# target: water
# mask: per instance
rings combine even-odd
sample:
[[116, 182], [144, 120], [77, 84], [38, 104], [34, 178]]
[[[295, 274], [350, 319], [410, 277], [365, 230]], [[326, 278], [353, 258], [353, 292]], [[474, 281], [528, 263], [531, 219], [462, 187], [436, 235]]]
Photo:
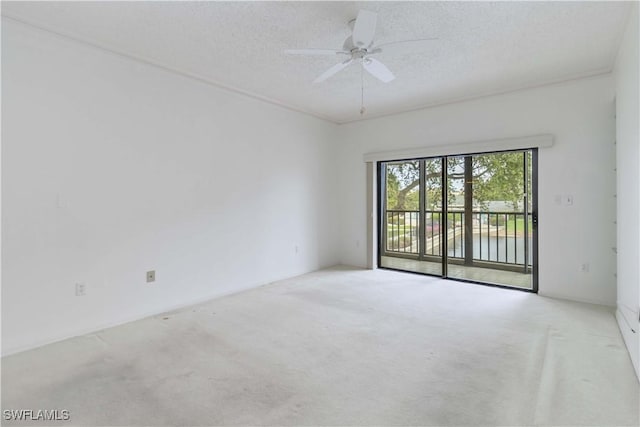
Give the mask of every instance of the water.
[[[524, 245], [526, 240], [524, 236], [520, 237], [498, 237], [492, 236], [488, 238], [487, 235], [474, 234], [473, 243], [473, 249], [474, 259], [478, 260], [524, 264]], [[456, 236], [454, 246], [454, 238], [449, 241], [448, 253], [449, 257], [453, 257], [464, 258], [464, 239], [460, 236]], [[532, 251], [529, 250], [528, 258], [529, 264], [532, 264]], [[529, 248], [532, 248], [532, 241], [529, 237]]]

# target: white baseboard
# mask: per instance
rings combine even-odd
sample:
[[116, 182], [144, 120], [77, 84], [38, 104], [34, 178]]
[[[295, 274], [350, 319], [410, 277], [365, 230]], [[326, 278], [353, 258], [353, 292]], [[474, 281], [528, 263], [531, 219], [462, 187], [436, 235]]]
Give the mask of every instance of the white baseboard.
[[600, 300], [587, 298], [577, 298], [573, 296], [558, 293], [550, 292], [543, 292], [539, 291], [538, 295], [546, 297], [571, 301], [592, 304], [606, 306], [615, 309], [615, 304], [609, 301]]
[[170, 304], [156, 310], [145, 312], [130, 316], [126, 316], [107, 322], [81, 328], [66, 331], [60, 334], [41, 340], [37, 340], [26, 345], [6, 348], [2, 348], [1, 357], [5, 357], [68, 339], [84, 335], [95, 333], [102, 330], [118, 326], [128, 323], [159, 315], [202, 303], [215, 299], [239, 293], [259, 287], [269, 283], [294, 277], [317, 270], [312, 271], [289, 275], [262, 282], [241, 287], [232, 291], [211, 293], [200, 297], [174, 304]]
[[162, 309], [141, 313], [131, 316], [127, 316], [108, 322], [71, 330], [65, 332], [43, 340], [39, 340], [29, 344], [21, 346], [5, 348], [2, 349], [2, 357], [30, 350], [50, 344], [72, 338], [97, 332], [106, 329], [122, 325], [128, 323], [159, 315], [164, 313], [174, 311], [186, 307], [199, 304], [213, 299], [222, 297], [239, 292], [241, 292], [246, 289], [242, 289], [237, 291], [225, 293], [207, 295], [196, 299], [164, 307]]
[[631, 324], [628, 318], [626, 318], [619, 308], [617, 309], [615, 314], [619, 328], [626, 346], [638, 380], [640, 381], [640, 341], [638, 323], [639, 325], [638, 319], [633, 319], [636, 324]]
[[[570, 301], [605, 306], [615, 310], [616, 306], [614, 302], [609, 301], [587, 298], [578, 298], [573, 296], [560, 293], [551, 292], [543, 291], [538, 291], [538, 295], [545, 297]], [[379, 267], [369, 268], [366, 266], [357, 266], [354, 264], [350, 264], [355, 267], [365, 269], [376, 269]], [[434, 276], [429, 276], [435, 278], [440, 279], [440, 277]], [[454, 279], [442, 279], [445, 280], [456, 280]]]

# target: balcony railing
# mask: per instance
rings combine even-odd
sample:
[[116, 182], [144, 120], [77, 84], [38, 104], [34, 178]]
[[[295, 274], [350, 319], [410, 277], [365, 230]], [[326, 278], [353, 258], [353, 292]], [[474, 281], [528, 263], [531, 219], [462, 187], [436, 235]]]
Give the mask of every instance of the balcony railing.
[[[473, 260], [517, 266], [524, 266], [526, 255], [530, 266], [532, 262], [531, 255], [525, 249], [525, 244], [531, 244], [532, 232], [532, 215], [528, 214], [528, 227], [524, 223], [525, 213], [509, 212], [472, 211]], [[419, 256], [421, 254], [427, 257], [442, 257], [442, 239], [444, 234], [441, 230], [443, 212], [430, 210], [425, 212], [425, 228], [424, 251], [420, 249], [419, 211], [411, 210], [387, 210], [386, 232], [385, 251], [387, 255]], [[464, 210], [448, 210], [448, 228], [446, 232], [448, 258], [464, 259], [466, 247], [465, 236], [465, 223]], [[526, 237], [524, 229], [529, 230]]]

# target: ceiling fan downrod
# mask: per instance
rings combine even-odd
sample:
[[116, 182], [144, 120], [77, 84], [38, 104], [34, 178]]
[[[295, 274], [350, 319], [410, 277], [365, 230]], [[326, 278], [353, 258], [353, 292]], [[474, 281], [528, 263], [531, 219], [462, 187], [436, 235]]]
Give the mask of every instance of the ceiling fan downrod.
[[364, 104], [364, 58], [362, 58], [361, 71], [361, 104], [360, 115], [362, 116], [365, 114], [366, 110]]

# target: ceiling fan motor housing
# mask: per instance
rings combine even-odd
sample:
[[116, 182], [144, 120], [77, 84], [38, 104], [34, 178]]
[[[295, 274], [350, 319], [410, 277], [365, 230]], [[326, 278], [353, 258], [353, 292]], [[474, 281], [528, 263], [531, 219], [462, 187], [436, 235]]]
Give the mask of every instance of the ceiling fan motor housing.
[[350, 35], [345, 41], [343, 45], [343, 50], [351, 53], [352, 59], [356, 60], [363, 59], [366, 55], [370, 53], [367, 48], [365, 48], [354, 46], [353, 41]]

